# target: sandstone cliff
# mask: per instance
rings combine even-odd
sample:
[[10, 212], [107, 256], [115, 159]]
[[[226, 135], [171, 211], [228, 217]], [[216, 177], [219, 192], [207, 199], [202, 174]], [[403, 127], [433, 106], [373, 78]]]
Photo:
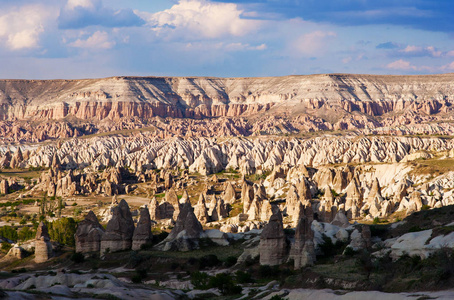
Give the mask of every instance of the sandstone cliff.
[[[367, 75], [329, 74], [320, 75], [250, 78], [167, 77], [116, 77], [99, 79], [71, 80], [0, 80], [0, 120], [23, 119], [57, 119], [72, 116], [82, 119], [115, 119], [134, 116], [142, 118], [149, 118], [153, 116], [170, 117], [209, 117], [251, 115], [267, 110], [277, 105], [289, 105], [301, 111], [338, 107], [348, 112], [359, 111], [372, 116], [382, 115], [391, 111], [400, 111], [410, 107], [430, 114], [449, 110], [453, 100], [454, 74], [414, 76], [389, 76]], [[315, 111], [315, 115], [323, 115]]]

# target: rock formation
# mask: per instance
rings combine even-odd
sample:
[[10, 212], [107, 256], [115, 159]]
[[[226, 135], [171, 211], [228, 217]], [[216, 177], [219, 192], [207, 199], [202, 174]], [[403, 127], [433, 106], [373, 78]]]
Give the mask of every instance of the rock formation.
[[9, 184], [8, 186], [8, 181], [4, 179], [0, 180], [0, 194], [8, 194]]
[[126, 201], [122, 198], [118, 206], [114, 207], [112, 219], [107, 223], [106, 231], [101, 240], [101, 245], [100, 252], [102, 256], [109, 249], [108, 251], [113, 252], [123, 250], [131, 249], [132, 245], [132, 240], [134, 232], [134, 224], [130, 210], [128, 205]]
[[[150, 201], [148, 205], [149, 213], [151, 220], [152, 220], [156, 221], [161, 219], [161, 212], [159, 204], [155, 196]], [[173, 211], [172, 214], [173, 216]]]
[[195, 215], [191, 206], [190, 203], [185, 203], [181, 207], [175, 226], [165, 240], [158, 244], [156, 248], [166, 251], [172, 250], [173, 251], [188, 251], [199, 248], [199, 241], [200, 235], [203, 231], [202, 226]]
[[287, 254], [287, 243], [286, 238], [284, 233], [282, 217], [281, 212], [277, 209], [270, 218], [268, 224], [264, 228], [260, 236], [259, 253], [260, 251], [260, 264], [263, 265], [270, 265], [270, 266], [282, 264], [284, 261]]
[[347, 246], [349, 247], [356, 251], [363, 249], [367, 249], [367, 248], [371, 247], [371, 232], [369, 226], [365, 225], [361, 225], [353, 231], [350, 238], [351, 240], [350, 244]]
[[254, 192], [253, 187], [250, 183], [245, 180], [246, 181], [243, 181], [241, 196], [243, 204], [243, 213], [247, 213], [252, 202], [254, 198]]
[[367, 198], [367, 202], [370, 203], [372, 203], [377, 197], [380, 201], [384, 199], [383, 198], [381, 194], [381, 188], [379, 182], [377, 178], [374, 179], [373, 184], [370, 191], [369, 190], [369, 194]]
[[134, 228], [134, 233], [132, 239], [132, 250], [140, 250], [142, 245], [149, 243], [151, 243], [152, 240], [151, 225], [152, 227], [149, 211], [147, 207], [140, 208], [140, 213], [139, 220], [135, 229]]
[[236, 195], [235, 190], [233, 186], [230, 182], [226, 182], [226, 187], [222, 197], [224, 201], [224, 203], [229, 204], [233, 204], [236, 200]]
[[347, 195], [345, 205], [345, 210], [350, 218], [355, 218], [359, 217], [359, 212], [362, 205], [362, 195], [358, 187], [358, 185], [356, 179], [352, 179], [354, 180], [351, 180], [347, 188]]
[[347, 217], [345, 215], [342, 211], [338, 211], [340, 212], [337, 212], [331, 224], [339, 227], [344, 228], [348, 227], [350, 224]]
[[197, 204], [194, 208], [194, 213], [197, 218], [202, 225], [204, 225], [208, 222], [210, 217], [208, 213], [208, 208], [207, 210], [205, 196], [203, 193], [201, 193]]
[[170, 187], [170, 189], [166, 191], [165, 198], [165, 202], [170, 205], [165, 205], [164, 208], [165, 208], [164, 212], [161, 212], [161, 217], [166, 218], [170, 218], [176, 220], [180, 210], [180, 205], [178, 197], [174, 189]]
[[104, 228], [102, 226], [99, 222], [95, 214], [91, 210], [87, 215], [84, 220], [79, 223], [77, 229], [75, 236], [76, 248], [76, 252], [84, 253], [93, 252], [100, 252], [101, 240], [105, 232]]
[[295, 241], [291, 247], [289, 258], [294, 260], [294, 268], [297, 269], [304, 267], [313, 265], [315, 261], [315, 251], [313, 239], [314, 239], [314, 234], [311, 228], [311, 224], [307, 218], [303, 215], [299, 221], [295, 231]]
[[300, 198], [303, 202], [311, 200], [312, 198], [311, 192], [308, 186], [307, 181], [303, 178], [296, 186], [298, 194]]
[[45, 222], [41, 222], [38, 226], [37, 231], [35, 238], [35, 259], [34, 259], [36, 263], [42, 263], [48, 261], [53, 255], [52, 245], [51, 245], [47, 227], [44, 223]]
[[291, 218], [293, 222], [298, 223], [298, 216], [299, 218], [298, 212], [300, 200], [299, 201], [299, 196], [294, 185], [291, 185], [288, 192], [287, 191], [286, 204], [286, 212]]
[[26, 257], [26, 251], [20, 246], [16, 244], [8, 251], [8, 252], [3, 259], [3, 260], [18, 259], [22, 259]]

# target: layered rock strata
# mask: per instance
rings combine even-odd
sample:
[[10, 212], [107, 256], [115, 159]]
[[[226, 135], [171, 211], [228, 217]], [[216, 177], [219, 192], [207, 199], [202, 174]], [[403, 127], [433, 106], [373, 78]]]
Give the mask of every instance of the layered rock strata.
[[35, 259], [34, 259], [36, 263], [42, 263], [48, 261], [53, 255], [52, 244], [50, 243], [50, 239], [47, 227], [44, 223], [45, 222], [41, 222], [38, 226], [37, 231], [35, 238]]

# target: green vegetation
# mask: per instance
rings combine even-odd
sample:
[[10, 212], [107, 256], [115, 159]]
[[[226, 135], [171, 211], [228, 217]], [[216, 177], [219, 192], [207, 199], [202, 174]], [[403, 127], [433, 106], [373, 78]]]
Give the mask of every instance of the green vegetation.
[[8, 239], [13, 241], [17, 241], [18, 239], [17, 227], [15, 227], [6, 225], [1, 227], [0, 228], [0, 236]]
[[60, 219], [53, 222], [48, 222], [47, 225], [49, 233], [51, 239], [63, 245], [75, 246], [75, 240], [74, 236], [76, 231], [76, 227], [77, 223], [73, 218], [68, 218], [64, 217]]
[[12, 248], [12, 245], [6, 242], [2, 242], [1, 245], [1, 250], [6, 253], [7, 252]]
[[36, 203], [34, 202], [36, 201], [40, 202], [40, 200], [30, 199], [22, 199], [24, 200], [9, 201], [0, 203], [0, 207], [9, 207], [14, 208], [18, 206], [23, 204], [24, 205], [28, 205]]
[[136, 273], [131, 279], [133, 283], [141, 283], [147, 276], [147, 270], [145, 269], [136, 269]]
[[71, 261], [72, 261], [77, 264], [82, 263], [85, 261], [85, 258], [83, 254], [79, 252], [74, 252], [72, 256], [71, 257]]
[[21, 228], [18, 233], [18, 240], [21, 241], [26, 241], [31, 239], [35, 237], [36, 233], [36, 230], [29, 228], [31, 227], [25, 226]]
[[225, 273], [219, 273], [214, 276], [210, 276], [206, 273], [202, 272], [193, 272], [191, 275], [191, 282], [196, 289], [206, 290], [212, 288], [217, 288], [224, 295], [233, 295], [240, 294], [242, 290], [241, 286], [238, 285], [238, 276], [233, 277], [231, 274]]

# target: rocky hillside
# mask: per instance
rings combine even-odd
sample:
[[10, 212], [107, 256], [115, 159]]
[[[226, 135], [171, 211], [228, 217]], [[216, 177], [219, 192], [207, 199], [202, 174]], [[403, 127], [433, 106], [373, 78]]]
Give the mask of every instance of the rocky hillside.
[[172, 117], [209, 117], [251, 115], [278, 106], [291, 106], [302, 112], [318, 115], [318, 110], [337, 107], [347, 112], [358, 111], [371, 116], [377, 116], [410, 108], [422, 111], [427, 114], [450, 111], [454, 88], [454, 74], [423, 76], [389, 76], [332, 74], [326, 75], [294, 76], [259, 78], [154, 77], [118, 77], [99, 79], [75, 80], [0, 80], [0, 120], [21, 119], [59, 119], [70, 115], [83, 119], [115, 119], [134, 116], [148, 118], [153, 116]]

